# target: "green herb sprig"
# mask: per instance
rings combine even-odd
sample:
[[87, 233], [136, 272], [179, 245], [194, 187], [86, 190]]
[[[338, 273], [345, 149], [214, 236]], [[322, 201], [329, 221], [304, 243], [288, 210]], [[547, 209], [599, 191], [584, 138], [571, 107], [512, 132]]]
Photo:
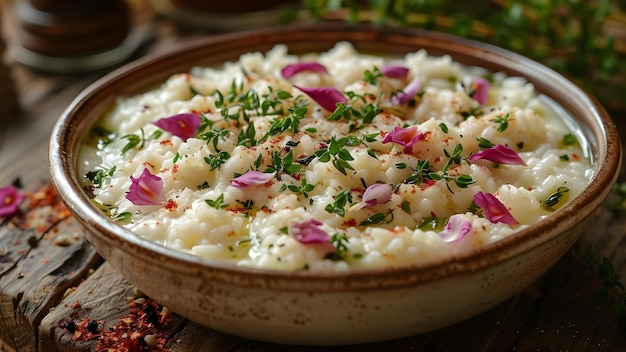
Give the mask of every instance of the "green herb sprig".
[[342, 217], [346, 216], [345, 215], [345, 208], [347, 204], [352, 204], [352, 197], [351, 190], [347, 188], [338, 193], [334, 198], [334, 202], [326, 205], [325, 210], [329, 213], [334, 213]]
[[348, 137], [343, 137], [339, 139], [332, 137], [326, 148], [322, 148], [314, 152], [320, 162], [324, 163], [328, 162], [332, 159], [333, 166], [340, 172], [345, 175], [347, 175], [346, 169], [353, 170], [355, 169], [348, 163], [355, 159], [345, 147], [350, 143], [352, 139]]
[[301, 183], [298, 185], [292, 185], [282, 184], [280, 191], [282, 192], [288, 189], [292, 192], [296, 194], [302, 195], [306, 198], [308, 198], [310, 193], [311, 192], [312, 192], [317, 185], [317, 183], [313, 184], [309, 184], [305, 178], [302, 178]]
[[116, 170], [116, 165], [107, 170], [103, 169], [92, 171], [87, 172], [85, 176], [87, 179], [91, 181], [96, 188], [101, 188], [113, 174]]
[[224, 194], [219, 195], [215, 200], [206, 199], [205, 202], [211, 207], [217, 209], [224, 209], [230, 205], [224, 202]]
[[298, 173], [302, 170], [302, 166], [298, 162], [294, 162], [293, 150], [289, 150], [289, 152], [282, 157], [278, 152], [272, 152], [272, 165], [268, 166], [264, 172], [284, 172], [291, 175]]
[[143, 129], [140, 129], [141, 135], [133, 134], [128, 134], [121, 137], [122, 139], [126, 139], [127, 141], [121, 152], [121, 154], [125, 154], [126, 153], [130, 150], [135, 148], [142, 149], [144, 145], [145, 138]]

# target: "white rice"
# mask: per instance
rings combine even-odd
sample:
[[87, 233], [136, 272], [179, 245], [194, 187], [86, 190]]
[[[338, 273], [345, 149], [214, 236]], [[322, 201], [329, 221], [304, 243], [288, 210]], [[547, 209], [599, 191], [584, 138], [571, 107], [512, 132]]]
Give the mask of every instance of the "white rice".
[[[279, 44], [268, 53], [245, 53], [239, 60], [218, 68], [196, 67], [191, 72], [174, 75], [158, 88], [136, 96], [119, 98], [112, 110], [102, 117], [100, 126], [117, 134], [111, 143], [98, 147], [88, 142], [83, 147], [79, 169], [81, 176], [96, 170], [113, 170], [100, 187], [94, 187], [89, 179], [84, 181], [97, 203], [112, 214], [131, 213], [131, 219], [119, 222], [138, 235], [174, 249], [238, 265], [281, 270], [341, 270], [395, 266], [430, 261], [460, 254], [501, 239], [550, 215], [540, 203], [560, 187], [568, 187], [570, 199], [580, 193], [594, 172], [579, 143], [563, 145], [563, 136], [573, 133], [524, 79], [493, 73], [488, 101], [482, 106], [468, 95], [467, 89], [474, 76], [489, 74], [482, 69], [464, 67], [447, 56], [433, 57], [422, 51], [391, 59], [360, 54], [348, 43], [339, 43], [328, 52], [300, 57], [288, 54], [288, 48]], [[282, 89], [309, 102], [307, 116], [302, 119], [297, 134], [283, 132], [254, 147], [236, 145], [239, 128], [225, 122], [216, 103], [218, 90], [226, 97], [233, 83], [245, 91], [254, 90], [261, 96]], [[345, 147], [354, 158], [345, 176], [331, 163], [314, 158], [296, 175], [281, 173], [269, 183], [242, 189], [230, 185], [233, 178], [250, 170], [262, 171], [272, 164], [272, 151], [284, 156], [289, 149], [298, 158], [314, 155], [320, 144], [348, 135], [376, 134], [376, 141]], [[344, 92], [383, 94], [380, 103], [386, 111], [352, 133], [347, 121], [327, 121], [329, 113], [293, 85], [305, 87], [332, 86]], [[218, 150], [230, 153], [230, 159], [213, 171], [204, 158], [217, 153], [212, 144], [198, 137], [184, 140], [164, 130], [158, 138], [151, 137], [159, 128], [151, 122], [161, 118], [188, 112], [203, 113], [216, 127], [232, 130], [218, 144]], [[428, 160], [433, 172], [441, 171], [449, 160], [448, 156], [459, 143], [463, 148], [461, 163], [450, 166], [449, 175], [469, 174], [474, 182], [461, 189], [452, 181], [440, 180], [414, 184], [405, 183], [420, 160]], [[167, 203], [158, 205], [135, 205], [126, 198], [132, 177], [138, 178], [145, 168], [162, 179]], [[300, 243], [289, 230], [291, 222], [315, 219], [324, 223], [319, 227], [330, 236], [340, 234], [346, 237], [345, 247], [329, 255], [328, 246]], [[495, 195], [509, 210], [520, 225], [493, 223], [484, 216], [470, 212], [474, 195], [479, 191]], [[477, 137], [508, 146], [517, 152], [527, 165], [503, 165], [483, 160], [471, 162], [464, 159], [480, 150]], [[396, 126], [416, 125], [429, 138], [414, 144], [409, 153], [399, 144], [382, 142], [384, 136]], [[438, 235], [444, 222], [452, 214], [462, 214], [472, 225], [470, 232], [459, 241], [447, 242]], [[422, 79], [422, 91], [414, 106], [390, 106], [390, 92], [401, 89], [416, 75]], [[407, 79], [379, 78], [377, 86], [364, 82], [364, 72], [389, 62], [411, 68]], [[358, 206], [365, 188], [376, 183], [392, 184], [394, 191], [389, 201], [369, 208]], [[299, 61], [316, 61], [325, 66], [329, 74], [302, 72], [289, 79], [281, 78], [281, 68]], [[325, 209], [344, 189], [349, 189], [353, 200], [344, 206], [344, 217]], [[250, 111], [258, 139], [265, 134], [275, 116], [258, 116]], [[358, 226], [375, 213], [393, 214], [393, 221], [379, 225]], [[282, 186], [301, 186], [302, 179], [316, 187], [306, 197]], [[130, 134], [143, 136], [143, 142], [125, 153], [120, 152], [129, 140], [121, 137]], [[434, 216], [440, 221], [439, 228], [421, 230], [418, 226], [422, 220]], [[509, 126], [500, 132], [494, 119], [509, 113]], [[217, 200], [221, 195], [228, 207], [220, 209], [209, 206], [205, 200]], [[253, 165], [261, 153], [263, 157], [262, 165]], [[369, 147], [378, 159], [368, 154]]]

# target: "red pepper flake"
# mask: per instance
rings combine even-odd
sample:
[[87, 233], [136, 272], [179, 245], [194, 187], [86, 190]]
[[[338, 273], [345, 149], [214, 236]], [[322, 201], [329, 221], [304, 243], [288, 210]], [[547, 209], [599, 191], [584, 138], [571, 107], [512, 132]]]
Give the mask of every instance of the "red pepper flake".
[[173, 142], [171, 140], [167, 139], [160, 141], [160, 145], [165, 146], [173, 146]]
[[390, 232], [394, 234], [398, 234], [403, 232], [403, 228], [399, 227], [395, 227], [390, 229], [389, 228], [389, 232]]
[[163, 207], [164, 209], [169, 211], [173, 211], [177, 209], [178, 205], [173, 199], [169, 199], [165, 205]]
[[356, 219], [352, 218], [347, 220], [342, 223], [343, 227], [356, 227], [357, 225]]
[[120, 318], [117, 324], [110, 328], [103, 330], [96, 348], [97, 351], [118, 352], [132, 352], [149, 351], [154, 352], [165, 351], [166, 337], [158, 330], [160, 326], [166, 325], [171, 319], [169, 312], [166, 308], [149, 299], [132, 301], [129, 315]]
[[436, 181], [432, 180], [424, 180], [423, 184], [420, 185], [420, 187], [423, 191], [424, 190], [436, 184]]
[[60, 201], [54, 189], [51, 185], [48, 185], [41, 190], [34, 193], [28, 194], [27, 195], [30, 201], [28, 208], [31, 209], [38, 207], [49, 205], [55, 205], [55, 203], [59, 203]]
[[82, 303], [80, 301], [76, 301], [72, 306], [73, 309], [78, 309], [82, 307]]

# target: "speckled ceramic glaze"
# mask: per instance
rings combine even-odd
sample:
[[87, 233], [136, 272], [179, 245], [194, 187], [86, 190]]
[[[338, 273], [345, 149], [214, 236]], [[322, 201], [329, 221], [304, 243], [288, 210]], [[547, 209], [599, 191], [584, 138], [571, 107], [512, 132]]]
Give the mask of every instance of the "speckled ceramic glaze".
[[[431, 32], [363, 27], [346, 27], [338, 25], [283, 27], [211, 37], [188, 43], [163, 55], [143, 59], [119, 69], [97, 81], [76, 98], [55, 126], [50, 142], [50, 165], [53, 184], [70, 210], [85, 228], [85, 234], [102, 256], [128, 280], [150, 296], [183, 316], [219, 331], [259, 340], [293, 344], [349, 344], [384, 340], [417, 334], [446, 326], [480, 313], [504, 301], [524, 289], [551, 267], [576, 241], [592, 214], [604, 201], [616, 180], [620, 164], [620, 142], [616, 129], [603, 108], [593, 99], [563, 77], [536, 62], [492, 46]], [[85, 134], [118, 95], [136, 93], [159, 84], [173, 73], [188, 71], [192, 65], [210, 65], [237, 58], [242, 52], [267, 51], [276, 43], [286, 43], [292, 51], [328, 51], [337, 41], [350, 40], [359, 51], [384, 54], [403, 54], [424, 48], [432, 55], [450, 54], [456, 61], [527, 78], [539, 92], [552, 98], [572, 114], [589, 142], [590, 153], [597, 171], [588, 189], [546, 220], [501, 241], [478, 249], [466, 255], [431, 264], [344, 273], [278, 272], [241, 268], [196, 257], [166, 248], [139, 237], [112, 222], [94, 205], [82, 190], [76, 174], [77, 151]]]

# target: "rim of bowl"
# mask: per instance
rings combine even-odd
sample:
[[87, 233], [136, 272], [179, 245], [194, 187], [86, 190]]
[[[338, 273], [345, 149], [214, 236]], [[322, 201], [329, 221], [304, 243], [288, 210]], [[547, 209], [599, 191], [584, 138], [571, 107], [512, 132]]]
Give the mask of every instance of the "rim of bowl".
[[[591, 216], [608, 195], [616, 181], [621, 164], [621, 142], [615, 125], [599, 102], [561, 74], [533, 60], [507, 50], [485, 43], [429, 30], [379, 27], [367, 25], [350, 26], [343, 24], [316, 24], [312, 25], [292, 25], [238, 32], [196, 39], [180, 44], [171, 51], [149, 55], [120, 67], [96, 81], [80, 93], [63, 113], [53, 128], [49, 148], [49, 164], [52, 183], [64, 203], [82, 225], [100, 233], [95, 235], [88, 230], [87, 237], [96, 236], [123, 251], [159, 266], [168, 265], [168, 270], [191, 273], [215, 280], [238, 285], [298, 290], [315, 288], [323, 290], [372, 289], [401, 287], [480, 270], [528, 251]], [[464, 64], [486, 67], [490, 71], [502, 71], [509, 75], [521, 76], [534, 84], [537, 91], [551, 97], [573, 115], [587, 115], [576, 120], [592, 147], [596, 170], [589, 184], [582, 193], [549, 217], [504, 239], [473, 249], [469, 253], [432, 262], [383, 268], [325, 272], [311, 271], [281, 271], [244, 267], [200, 257], [162, 246], [136, 235], [110, 220], [94, 205], [83, 191], [76, 174], [77, 149], [82, 141], [82, 135], [113, 102], [116, 96], [143, 91], [161, 83], [174, 72], [188, 72], [190, 67], [202, 63], [204, 54], [212, 48], [221, 49], [208, 61], [215, 65], [238, 58], [241, 53], [252, 51], [262, 51], [276, 44], [286, 44], [291, 52], [307, 51], [310, 47], [331, 47], [336, 41], [352, 41], [359, 52], [363, 46], [390, 55], [412, 52], [424, 47], [429, 55], [448, 55]], [[150, 79], [133, 80], [139, 75]]]

